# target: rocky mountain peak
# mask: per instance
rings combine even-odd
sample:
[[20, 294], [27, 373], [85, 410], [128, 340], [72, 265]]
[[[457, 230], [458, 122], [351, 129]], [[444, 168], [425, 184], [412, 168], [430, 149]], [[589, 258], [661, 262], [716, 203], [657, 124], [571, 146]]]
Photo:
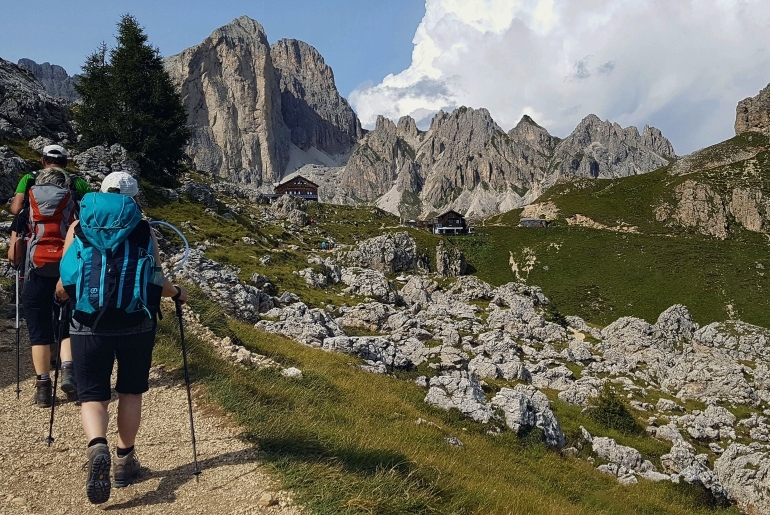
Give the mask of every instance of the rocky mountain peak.
[[420, 132], [417, 127], [415, 120], [409, 115], [401, 117], [398, 121], [397, 126], [398, 132], [406, 138], [411, 138], [413, 139], [418, 137]]
[[446, 140], [456, 143], [462, 142], [463, 145], [468, 145], [473, 148], [483, 146], [485, 140], [496, 134], [503, 134], [502, 130], [493, 119], [488, 110], [483, 108], [479, 109], [461, 107], [443, 116], [436, 115], [431, 125], [431, 133], [434, 138]]
[[319, 52], [312, 46], [304, 42], [292, 39], [284, 39], [271, 46], [270, 52], [279, 80], [281, 95], [281, 111], [284, 122], [290, 130], [292, 143], [304, 151], [312, 146], [330, 155], [346, 154], [363, 134], [362, 128], [356, 114], [337, 90], [332, 69], [327, 65]]
[[736, 109], [736, 115], [735, 128], [736, 136], [748, 131], [757, 131], [765, 134], [770, 135], [770, 84], [761, 90], [757, 96], [747, 98], [739, 102]]
[[313, 47], [305, 42], [294, 39], [282, 39], [271, 46], [271, 54], [273, 58], [274, 64], [281, 63], [281, 69], [297, 73], [301, 73], [304, 77], [318, 81], [322, 81], [333, 86], [334, 84], [334, 77], [332, 69], [327, 65], [319, 52]]
[[583, 119], [569, 136], [559, 143], [554, 158], [558, 165], [560, 175], [573, 175], [594, 178], [613, 178], [644, 173], [669, 164], [669, 160], [676, 158], [672, 144], [656, 128], [646, 127], [642, 136], [634, 126], [624, 128], [616, 123], [600, 120], [596, 115], [590, 114]]
[[551, 155], [558, 139], [554, 137], [544, 128], [538, 124], [529, 115], [524, 115], [517, 125], [509, 131], [508, 136], [518, 144], [529, 146], [547, 155]]
[[395, 133], [397, 128], [393, 121], [386, 117], [382, 115], [378, 115], [375, 126], [374, 130], [378, 132], [382, 132]]
[[250, 17], [242, 16], [217, 29], [201, 43], [165, 60], [166, 69], [179, 86], [188, 112], [188, 120], [192, 133], [188, 151], [197, 169], [228, 178], [235, 181], [257, 185], [270, 184], [281, 177], [289, 160], [289, 132], [281, 117], [281, 93], [271, 57], [267, 37], [262, 26]]
[[31, 72], [51, 96], [71, 101], [79, 100], [80, 96], [75, 90], [75, 85], [78, 81], [78, 77], [74, 76], [70, 77], [64, 68], [60, 66], [46, 62], [39, 64], [30, 59], [23, 58], [18, 61], [18, 66]]
[[243, 15], [235, 19], [229, 23], [215, 30], [208, 39], [214, 40], [225, 39], [242, 44], [262, 44], [267, 45], [267, 36], [262, 25], [255, 20], [247, 16]]

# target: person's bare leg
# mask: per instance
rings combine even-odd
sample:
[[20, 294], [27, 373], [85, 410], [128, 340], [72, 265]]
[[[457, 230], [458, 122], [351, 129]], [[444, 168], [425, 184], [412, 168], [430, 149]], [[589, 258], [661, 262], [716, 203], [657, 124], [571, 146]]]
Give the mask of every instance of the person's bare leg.
[[44, 345], [32, 345], [32, 358], [35, 371], [37, 375], [49, 374], [51, 366], [50, 362], [51, 356], [51, 345], [46, 344]]
[[106, 438], [106, 434], [109, 420], [108, 409], [109, 401], [88, 401], [81, 404], [81, 420], [87, 441], [89, 442], [95, 438]]
[[119, 394], [118, 411], [117, 424], [118, 422], [118, 447], [125, 449], [134, 445], [136, 436], [140, 427], [142, 406], [142, 394]]
[[71, 363], [72, 359], [71, 342], [70, 338], [66, 338], [62, 340], [61, 345], [60, 356], [61, 362], [70, 361]]

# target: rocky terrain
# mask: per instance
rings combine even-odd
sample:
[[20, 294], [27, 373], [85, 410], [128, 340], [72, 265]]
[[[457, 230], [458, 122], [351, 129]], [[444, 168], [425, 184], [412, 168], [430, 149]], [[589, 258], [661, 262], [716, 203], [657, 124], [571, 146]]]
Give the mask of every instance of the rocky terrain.
[[67, 103], [48, 94], [44, 88], [31, 73], [10, 62], [0, 58], [0, 139], [18, 138], [29, 139], [39, 136], [51, 137], [59, 141], [74, 141], [74, 132], [69, 122], [70, 118], [67, 108]]
[[60, 66], [46, 62], [39, 64], [32, 60], [24, 58], [18, 61], [18, 66], [30, 72], [52, 97], [59, 98], [70, 101], [75, 101], [80, 99], [80, 95], [75, 91], [75, 86], [78, 82], [78, 76], [69, 76], [65, 69]]
[[203, 42], [165, 60], [166, 69], [181, 88], [181, 93], [188, 112], [188, 120], [192, 133], [188, 151], [196, 169], [231, 179], [236, 182], [258, 185], [269, 184], [281, 177], [289, 160], [290, 134], [281, 117], [281, 93], [270, 53], [270, 47], [262, 26], [251, 18], [241, 17], [215, 31]]
[[333, 73], [316, 50], [304, 42], [293, 40], [282, 40], [271, 46], [261, 25], [248, 17], [241, 17], [215, 31], [203, 42], [165, 60], [166, 68], [180, 86], [193, 134], [188, 150], [197, 169], [240, 183], [262, 186], [271, 191], [272, 185], [286, 174], [307, 163], [336, 164], [334, 156], [344, 156], [362, 134], [360, 123], [345, 99], [340, 96], [334, 83]]
[[282, 39], [270, 47], [270, 52], [276, 72], [280, 78], [281, 102], [281, 111], [284, 122], [291, 131], [291, 142], [304, 152], [314, 148], [333, 156], [347, 153], [363, 134], [358, 118], [347, 102], [338, 92], [335, 85], [333, 72], [316, 49], [304, 42], [290, 39]]
[[[408, 377], [423, 389], [425, 404], [455, 412], [487, 428], [489, 439], [506, 432], [537, 436], [567, 459], [581, 459], [630, 488], [642, 481], [688, 483], [703, 489], [716, 503], [733, 502], [750, 514], [770, 514], [770, 365], [765, 355], [770, 331], [735, 319], [698, 326], [685, 305], [672, 305], [652, 321], [624, 315], [602, 327], [554, 311], [542, 289], [520, 280], [494, 286], [467, 274], [467, 259], [456, 246], [431, 238], [429, 249], [406, 230], [355, 237], [356, 243], [320, 248], [316, 241], [334, 241], [313, 224], [305, 202], [286, 195], [270, 205], [254, 206], [271, 184], [296, 167], [321, 184], [321, 200], [374, 203], [388, 211], [413, 216], [451, 207], [470, 214], [492, 213], [532, 202], [553, 184], [575, 191], [595, 191], [597, 181], [646, 174], [666, 184], [632, 190], [635, 199], [642, 190], [650, 225], [635, 224], [611, 213], [607, 219], [564, 210], [567, 223], [626, 234], [679, 227], [717, 238], [728, 238], [738, 230], [767, 232], [768, 188], [763, 176], [768, 166], [768, 88], [737, 105], [736, 138], [677, 160], [670, 142], [655, 128], [624, 128], [590, 115], [565, 140], [552, 136], [528, 116], [506, 134], [484, 109], [462, 108], [435, 116], [428, 131], [420, 131], [409, 116], [395, 122], [382, 117], [368, 134], [335, 88], [332, 72], [315, 49], [299, 41], [282, 40], [271, 46], [260, 24], [244, 16], [215, 31], [206, 41], [166, 60], [167, 68], [182, 89], [194, 135], [189, 148], [196, 169], [229, 181], [206, 181], [208, 175], [189, 174], [175, 187], [146, 192], [168, 204], [200, 205], [205, 220], [192, 218], [180, 224], [180, 229], [215, 240], [225, 221], [251, 220], [253, 231], [228, 246], [200, 237], [179, 277], [196, 286], [230, 316], [265, 332], [282, 335], [318, 350], [356, 356], [355, 365], [370, 373]], [[64, 101], [51, 96], [32, 74], [0, 59], [0, 140], [25, 141], [37, 152], [47, 143], [76, 141]], [[669, 449], [662, 455], [622, 443], [612, 431], [565, 431], [559, 418], [571, 407], [588, 418], [600, 408], [603, 395], [611, 395], [633, 414], [639, 438]], [[71, 152], [76, 166], [94, 187], [111, 170], [140, 171], [119, 144]], [[277, 363], [230, 339], [196, 328], [219, 354], [240, 367], [277, 367]], [[0, 194], [7, 195], [29, 164], [9, 146], [0, 147]], [[558, 197], [528, 208], [533, 215], [561, 216]], [[6, 505], [27, 506], [27, 501], [8, 482], [3, 492]], [[160, 239], [169, 267], [183, 259], [178, 247]], [[270, 249], [259, 255], [237, 256], [244, 248]], [[300, 378], [302, 371], [288, 367], [279, 373]], [[0, 275], [9, 278], [13, 272], [4, 263]], [[187, 321], [200, 327], [200, 320], [190, 313]], [[289, 275], [299, 288], [285, 287]], [[195, 227], [211, 221], [217, 229]], [[612, 179], [600, 187], [622, 184]]]
[[[770, 513], [770, 375], [764, 350], [770, 339], [769, 330], [736, 321], [698, 326], [685, 306], [675, 305], [663, 312], [654, 323], [626, 316], [602, 329], [570, 315], [562, 325], [549, 321], [546, 311], [549, 301], [538, 287], [515, 282], [495, 287], [467, 275], [442, 286], [426, 271], [414, 273], [419, 256], [406, 233], [366, 240], [352, 250], [340, 250], [324, 258], [310, 254], [304, 277], [313, 289], [344, 284], [345, 306], [310, 307], [299, 296], [285, 292], [279, 297], [271, 297], [255, 286], [242, 283], [227, 268], [210, 261], [185, 271], [187, 279], [201, 286], [234, 316], [254, 322], [257, 329], [280, 334], [318, 349], [356, 355], [366, 371], [382, 374], [411, 369], [426, 371], [415, 381], [425, 388], [425, 402], [446, 409], [455, 409], [476, 422], [490, 425], [490, 434], [506, 430], [522, 432], [537, 428], [547, 443], [567, 454], [593, 460], [600, 472], [611, 474], [626, 485], [642, 481], [681, 481], [702, 486], [716, 498], [734, 501], [750, 513]], [[590, 410], [606, 384], [625, 399], [640, 419], [645, 420], [648, 437], [670, 444], [670, 452], [657, 459], [602, 434], [565, 435], [553, 410], [553, 398]], [[270, 262], [255, 279], [257, 285], [269, 282]], [[372, 336], [348, 336], [348, 332], [368, 330]], [[254, 300], [236, 301], [249, 290]], [[491, 398], [487, 381], [496, 381]]]

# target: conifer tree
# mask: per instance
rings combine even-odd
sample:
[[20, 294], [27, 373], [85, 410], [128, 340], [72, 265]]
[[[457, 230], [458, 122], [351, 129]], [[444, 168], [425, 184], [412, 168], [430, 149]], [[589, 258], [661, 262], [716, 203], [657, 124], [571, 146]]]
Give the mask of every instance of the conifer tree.
[[166, 174], [175, 174], [184, 155], [184, 149], [190, 134], [186, 124], [186, 113], [181, 98], [164, 67], [159, 50], [151, 46], [142, 28], [134, 17], [128, 14], [123, 16], [118, 24], [117, 45], [108, 51], [104, 43], [86, 61], [80, 83], [76, 88], [84, 100], [75, 111], [75, 119], [79, 124], [85, 145], [120, 143], [141, 166], [143, 175], [159, 179]]

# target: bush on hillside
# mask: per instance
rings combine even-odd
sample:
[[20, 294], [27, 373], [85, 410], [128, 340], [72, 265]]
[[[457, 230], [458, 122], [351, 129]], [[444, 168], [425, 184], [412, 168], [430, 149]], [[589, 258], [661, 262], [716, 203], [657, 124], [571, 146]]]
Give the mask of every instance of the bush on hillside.
[[595, 399], [594, 404], [589, 407], [588, 413], [590, 417], [605, 428], [610, 429], [614, 429], [626, 435], [640, 435], [645, 433], [644, 429], [637, 422], [621, 398], [615, 392], [608, 381], [604, 385], [598, 397]]

